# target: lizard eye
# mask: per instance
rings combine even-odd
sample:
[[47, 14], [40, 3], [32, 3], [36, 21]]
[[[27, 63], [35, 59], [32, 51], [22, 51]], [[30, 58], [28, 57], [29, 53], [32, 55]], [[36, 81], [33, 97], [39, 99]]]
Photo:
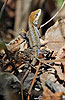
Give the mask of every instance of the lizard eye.
[[35, 15], [38, 16], [38, 13]]

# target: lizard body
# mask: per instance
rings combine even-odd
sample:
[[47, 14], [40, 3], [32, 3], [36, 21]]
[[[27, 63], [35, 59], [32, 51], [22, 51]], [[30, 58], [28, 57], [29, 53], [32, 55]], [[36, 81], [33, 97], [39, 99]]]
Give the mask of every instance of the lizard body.
[[30, 47], [32, 48], [33, 52], [33, 58], [32, 65], [35, 65], [36, 61], [36, 58], [38, 58], [40, 47], [40, 35], [39, 31], [37, 27], [38, 21], [41, 14], [41, 9], [37, 9], [39, 10], [34, 11], [30, 14], [28, 22], [29, 26], [28, 39], [29, 39]]

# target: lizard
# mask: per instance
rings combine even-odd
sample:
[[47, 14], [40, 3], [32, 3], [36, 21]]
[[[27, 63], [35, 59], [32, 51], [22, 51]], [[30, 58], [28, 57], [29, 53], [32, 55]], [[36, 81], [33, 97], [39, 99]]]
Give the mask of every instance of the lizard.
[[41, 14], [41, 9], [38, 9], [38, 10], [31, 12], [30, 17], [29, 15], [28, 22], [29, 30], [27, 36], [28, 37], [30, 46], [33, 51], [33, 59], [31, 64], [34, 65], [35, 65], [35, 64], [37, 60], [36, 60], [38, 57], [40, 49], [40, 38], [41, 36], [37, 27], [38, 22]]

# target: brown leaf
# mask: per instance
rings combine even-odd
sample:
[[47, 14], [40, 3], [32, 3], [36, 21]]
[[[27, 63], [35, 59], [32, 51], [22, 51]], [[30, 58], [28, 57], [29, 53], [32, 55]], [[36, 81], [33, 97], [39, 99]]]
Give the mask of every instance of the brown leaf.
[[[18, 37], [9, 42], [8, 44], [5, 45], [7, 46], [8, 50], [10, 50], [11, 52], [13, 52], [18, 50], [21, 49], [21, 51], [24, 51], [22, 49], [24, 49], [27, 48], [27, 43], [24, 42], [24, 39], [19, 35]], [[23, 42], [23, 43], [22, 42]], [[24, 44], [23, 44], [24, 43]]]
[[[65, 59], [65, 44], [58, 52], [56, 59]], [[63, 62], [64, 64], [65, 67], [65, 62]]]
[[61, 80], [64, 80], [64, 76], [62, 72], [61, 66], [57, 66], [55, 65], [53, 66], [57, 72], [57, 74]]
[[[58, 52], [56, 59], [65, 59], [65, 44]], [[62, 63], [64, 67], [64, 75], [63, 73], [64, 77], [64, 81], [65, 79], [65, 61], [62, 62]]]
[[61, 92], [57, 92], [53, 94], [48, 88], [45, 88], [44, 93], [43, 91], [43, 96], [42, 100], [62, 100], [61, 96], [64, 94]]
[[[65, 44], [58, 52], [56, 59], [65, 59]], [[64, 65], [65, 68], [65, 61], [61, 63]]]
[[48, 42], [48, 48], [55, 51], [55, 50], [59, 50], [65, 43], [64, 39], [65, 35], [65, 19], [61, 20], [58, 21], [46, 31], [45, 36], [45, 40], [48, 40], [49, 44]]

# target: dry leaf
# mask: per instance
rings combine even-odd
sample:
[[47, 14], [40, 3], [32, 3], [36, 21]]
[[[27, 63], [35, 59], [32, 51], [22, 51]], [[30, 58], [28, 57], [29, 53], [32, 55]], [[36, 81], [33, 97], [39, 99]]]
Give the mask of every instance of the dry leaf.
[[22, 52], [23, 50], [23, 49], [27, 48], [27, 44], [23, 38], [19, 35], [19, 36], [11, 41], [7, 44], [6, 45], [9, 51], [10, 50], [12, 52], [16, 51], [20, 49], [21, 49]]
[[65, 44], [58, 52], [56, 59], [65, 59]]
[[48, 42], [48, 48], [51, 48], [49, 49], [56, 51], [54, 50], [59, 50], [65, 43], [64, 36], [65, 38], [65, 19], [61, 20], [58, 21], [46, 31], [45, 36], [45, 40], [48, 40], [49, 44]]
[[[65, 44], [58, 52], [56, 59], [65, 59]], [[64, 75], [63, 73], [64, 77], [64, 81], [65, 79], [65, 61], [62, 62], [62, 63], [64, 67]]]
[[61, 92], [57, 92], [53, 94], [48, 88], [45, 88], [44, 93], [43, 91], [43, 96], [42, 100], [62, 100], [62, 97], [63, 93]]
[[[56, 59], [65, 59], [65, 44], [58, 52]], [[65, 68], [65, 61], [61, 63], [64, 65]]]
[[58, 66], [54, 65], [53, 67], [56, 69], [57, 73], [57, 74], [61, 80], [64, 80], [64, 76], [62, 72], [61, 66]]

